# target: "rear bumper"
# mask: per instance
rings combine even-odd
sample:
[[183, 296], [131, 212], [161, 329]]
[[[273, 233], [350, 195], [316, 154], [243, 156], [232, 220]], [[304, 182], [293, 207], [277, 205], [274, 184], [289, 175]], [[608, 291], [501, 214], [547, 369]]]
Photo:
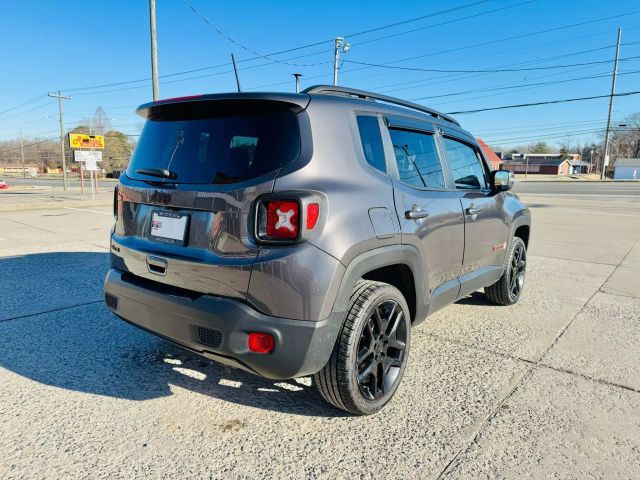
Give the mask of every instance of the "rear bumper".
[[[111, 269], [106, 276], [104, 287], [107, 306], [123, 320], [218, 362], [243, 369], [268, 378], [283, 379], [313, 374], [325, 365], [331, 353], [345, 314], [341, 312], [334, 312], [326, 319], [319, 321], [294, 320], [269, 316], [255, 310], [240, 301], [207, 295], [202, 295], [195, 298], [168, 294], [149, 287], [128, 282], [119, 269]], [[275, 349], [270, 354], [256, 354], [248, 351], [247, 340], [249, 331], [269, 333], [275, 338]]]

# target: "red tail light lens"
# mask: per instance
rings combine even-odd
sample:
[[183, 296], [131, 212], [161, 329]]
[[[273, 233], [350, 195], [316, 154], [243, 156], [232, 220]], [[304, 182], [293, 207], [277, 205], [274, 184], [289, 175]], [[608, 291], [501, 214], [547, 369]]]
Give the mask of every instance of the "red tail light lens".
[[299, 222], [300, 206], [298, 202], [293, 200], [270, 200], [262, 203], [259, 214], [258, 224], [259, 236], [265, 240], [294, 240], [298, 238], [299, 232]]
[[255, 218], [255, 236], [258, 243], [287, 244], [301, 243], [309, 240], [322, 219], [321, 210], [322, 203], [320, 195], [312, 192], [301, 193], [297, 192], [289, 194], [284, 192], [259, 198], [256, 203]]
[[264, 354], [269, 353], [274, 349], [275, 343], [274, 339], [272, 335], [265, 333], [261, 333], [253, 332], [249, 333], [248, 340], [248, 347], [251, 352]]

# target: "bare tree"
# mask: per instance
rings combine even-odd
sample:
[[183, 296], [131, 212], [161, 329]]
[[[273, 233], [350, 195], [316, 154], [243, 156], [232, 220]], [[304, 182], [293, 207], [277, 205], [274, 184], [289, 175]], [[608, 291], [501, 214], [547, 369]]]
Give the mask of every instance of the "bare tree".
[[110, 121], [103, 107], [98, 106], [92, 117], [87, 118], [83, 119], [81, 123], [88, 126], [91, 134], [98, 135], [103, 135], [112, 129]]

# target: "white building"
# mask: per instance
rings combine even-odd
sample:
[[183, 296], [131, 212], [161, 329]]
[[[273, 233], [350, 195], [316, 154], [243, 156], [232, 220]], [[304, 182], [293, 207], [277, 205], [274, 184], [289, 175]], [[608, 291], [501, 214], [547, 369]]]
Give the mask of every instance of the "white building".
[[614, 179], [635, 180], [640, 180], [640, 158], [617, 158], [615, 165]]

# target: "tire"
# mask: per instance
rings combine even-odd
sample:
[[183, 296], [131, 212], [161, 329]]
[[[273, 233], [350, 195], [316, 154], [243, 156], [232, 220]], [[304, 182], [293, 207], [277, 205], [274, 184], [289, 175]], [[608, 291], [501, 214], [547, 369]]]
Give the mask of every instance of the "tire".
[[487, 299], [492, 303], [505, 306], [512, 305], [518, 302], [521, 296], [523, 290], [526, 271], [526, 259], [527, 257], [526, 246], [523, 240], [518, 237], [514, 237], [510, 249], [506, 258], [506, 264], [502, 275], [498, 281], [492, 285], [484, 289]]
[[411, 329], [410, 313], [406, 301], [398, 289], [386, 283], [364, 280], [357, 282], [350, 298], [350, 307], [330, 358], [326, 365], [314, 375], [313, 382], [322, 397], [332, 405], [356, 415], [368, 415], [378, 412], [392, 398], [400, 383], [406, 366], [409, 352]]

